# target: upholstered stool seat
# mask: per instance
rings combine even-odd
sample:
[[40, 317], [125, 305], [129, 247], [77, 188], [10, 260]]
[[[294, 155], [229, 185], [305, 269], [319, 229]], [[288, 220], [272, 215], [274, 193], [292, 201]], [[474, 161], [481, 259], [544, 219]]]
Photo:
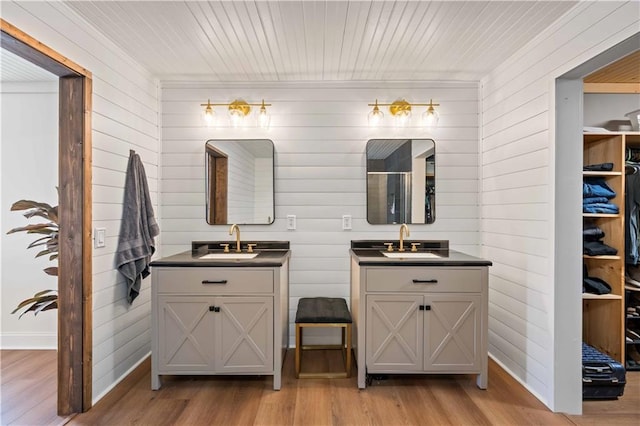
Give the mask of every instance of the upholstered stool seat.
[[[296, 335], [295, 366], [297, 378], [345, 378], [351, 376], [351, 348], [352, 318], [344, 298], [338, 298], [315, 297], [311, 298], [300, 298], [296, 313]], [[312, 349], [342, 349], [345, 365], [345, 371], [336, 373], [325, 372], [321, 373], [301, 373], [301, 359], [302, 351]], [[303, 345], [303, 330], [307, 327], [337, 327], [342, 328], [342, 343], [338, 345]]]

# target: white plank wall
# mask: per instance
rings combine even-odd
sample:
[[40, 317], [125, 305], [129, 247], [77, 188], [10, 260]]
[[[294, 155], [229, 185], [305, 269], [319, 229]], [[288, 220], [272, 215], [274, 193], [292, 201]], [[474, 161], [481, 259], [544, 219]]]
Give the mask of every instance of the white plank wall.
[[[580, 300], [554, 300], [554, 286], [577, 286], [581, 283], [554, 283], [554, 264], [553, 240], [564, 236], [554, 234], [554, 144], [563, 142], [554, 140], [555, 78], [637, 32], [639, 28], [640, 7], [638, 2], [588, 2], [576, 7], [482, 80], [482, 164], [481, 213], [483, 256], [495, 262], [490, 271], [490, 353], [547, 405], [557, 411], [581, 412], [581, 395], [562, 395], [555, 387], [564, 380], [579, 380], [579, 348], [571, 365], [554, 365], [554, 354], [577, 349], [581, 339]], [[571, 321], [556, 322], [553, 313], [562, 307], [579, 313]], [[575, 331], [575, 337], [570, 342], [557, 337], [555, 330], [567, 327]]]
[[93, 400], [97, 400], [116, 384], [126, 373], [150, 353], [150, 279], [144, 281], [141, 294], [130, 307], [126, 300], [124, 281], [115, 268], [114, 259], [122, 212], [123, 189], [129, 150], [133, 148], [141, 157], [145, 167], [154, 208], [158, 211], [158, 179], [159, 143], [158, 82], [134, 61], [88, 25], [66, 6], [60, 3], [24, 2], [2, 2], [2, 18], [93, 73], [93, 113], [92, 117], [93, 159], [93, 226], [106, 228], [106, 247], [93, 251]]
[[[398, 225], [369, 225], [366, 220], [366, 178], [365, 145], [372, 138], [434, 137], [436, 145], [436, 222], [431, 225], [410, 225], [412, 239], [449, 239], [453, 248], [472, 254], [479, 254], [478, 165], [478, 88], [476, 83], [339, 83], [259, 84], [167, 83], [162, 84], [162, 147], [160, 193], [163, 256], [187, 250], [192, 240], [230, 240], [229, 226], [209, 226], [205, 220], [204, 177], [205, 141], [209, 139], [271, 139], [275, 146], [275, 222], [271, 225], [247, 225], [242, 227], [242, 240], [290, 240], [292, 252], [290, 267], [290, 320], [294, 316], [298, 298], [308, 296], [349, 297], [349, 247], [351, 239], [398, 239]], [[368, 104], [377, 99], [381, 102], [391, 102], [402, 97], [411, 102], [428, 102], [431, 97], [440, 104], [440, 125], [432, 135], [416, 125], [400, 132], [391, 126], [372, 130], [367, 124]], [[229, 102], [238, 97], [250, 102], [271, 102], [271, 128], [267, 131], [254, 127], [242, 129], [224, 128], [213, 129], [203, 126], [201, 105], [208, 97], [213, 102]], [[341, 227], [343, 214], [353, 215], [353, 230], [344, 232]], [[288, 214], [297, 215], [297, 230], [286, 230], [285, 219]], [[326, 339], [326, 330], [319, 329], [314, 337], [318, 340]], [[415, 109], [414, 120], [424, 111]], [[226, 115], [223, 107], [216, 114]]]

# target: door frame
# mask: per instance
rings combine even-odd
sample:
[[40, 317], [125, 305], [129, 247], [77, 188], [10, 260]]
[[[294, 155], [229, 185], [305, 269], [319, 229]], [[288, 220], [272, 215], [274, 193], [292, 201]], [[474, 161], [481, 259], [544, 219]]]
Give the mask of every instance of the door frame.
[[91, 135], [92, 73], [0, 18], [1, 44], [3, 48], [52, 73], [59, 77], [59, 149], [58, 172], [59, 216], [58, 337], [58, 357], [57, 412], [62, 416], [86, 411], [91, 407], [92, 395], [92, 255], [91, 236], [92, 214], [91, 164], [92, 144]]

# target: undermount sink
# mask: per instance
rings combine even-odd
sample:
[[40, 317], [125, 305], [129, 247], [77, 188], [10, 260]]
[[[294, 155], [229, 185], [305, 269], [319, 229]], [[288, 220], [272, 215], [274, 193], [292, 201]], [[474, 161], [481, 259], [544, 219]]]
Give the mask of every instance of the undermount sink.
[[431, 252], [382, 252], [383, 255], [389, 258], [441, 258], [441, 256]]
[[257, 256], [259, 253], [209, 253], [200, 257], [199, 259], [211, 259], [226, 260], [247, 259], [251, 259]]

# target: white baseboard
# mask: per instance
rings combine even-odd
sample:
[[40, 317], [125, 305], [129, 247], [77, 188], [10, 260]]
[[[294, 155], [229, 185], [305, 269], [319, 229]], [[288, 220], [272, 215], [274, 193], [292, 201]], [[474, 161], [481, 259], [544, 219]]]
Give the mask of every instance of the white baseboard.
[[544, 397], [534, 390], [525, 382], [519, 377], [510, 370], [507, 366], [489, 352], [489, 357], [504, 370], [515, 380], [520, 384], [530, 393], [552, 411], [553, 411], [550, 406], [548, 402]]
[[58, 344], [57, 333], [52, 332], [48, 333], [18, 333], [6, 332], [4, 333], [0, 333], [0, 349], [7, 350], [40, 350], [44, 349], [49, 350], [57, 350]]

